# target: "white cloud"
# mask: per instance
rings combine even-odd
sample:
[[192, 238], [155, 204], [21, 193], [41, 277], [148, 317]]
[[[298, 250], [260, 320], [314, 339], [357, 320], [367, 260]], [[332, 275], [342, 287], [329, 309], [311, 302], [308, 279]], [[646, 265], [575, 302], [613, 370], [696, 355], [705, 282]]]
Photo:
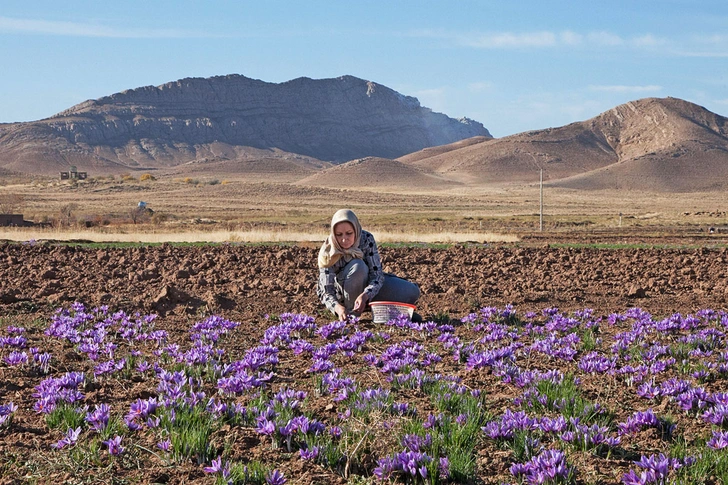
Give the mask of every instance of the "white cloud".
[[721, 33], [693, 35], [687, 34], [670, 37], [662, 37], [649, 33], [645, 33], [626, 36], [607, 31], [576, 32], [572, 30], [520, 32], [480, 32], [458, 33], [441, 29], [409, 30], [405, 35], [409, 37], [435, 39], [466, 47], [488, 50], [577, 48], [628, 49], [658, 52], [662, 55], [682, 57], [710, 57], [721, 58], [728, 57], [728, 34]]
[[434, 38], [443, 38], [454, 37], [459, 44], [470, 47], [494, 49], [501, 48], [515, 48], [532, 47], [543, 48], [565, 46], [575, 46], [588, 45], [606, 47], [619, 47], [628, 46], [646, 48], [668, 45], [668, 41], [650, 34], [640, 35], [627, 39], [613, 33], [604, 31], [589, 32], [584, 34], [567, 30], [559, 32], [546, 31], [518, 33], [508, 32], [449, 36], [442, 32], [428, 31], [422, 31], [414, 35], [419, 35]]
[[570, 31], [564, 31], [559, 34], [559, 37], [562, 43], [568, 45], [578, 45], [584, 42], [584, 36], [578, 33]]
[[[673, 45], [671, 51], [675, 52], [676, 41], [666, 38], [659, 37], [649, 33], [626, 37], [607, 31], [596, 31], [581, 33], [570, 30], [558, 31], [546, 31], [524, 32], [453, 33], [442, 30], [416, 30], [408, 32], [407, 36], [421, 38], [440, 39], [453, 42], [461, 46], [484, 49], [550, 48], [587, 46], [608, 48], [613, 47], [647, 49], [652, 49], [658, 47], [668, 48]], [[693, 38], [688, 44], [701, 44], [715, 46], [728, 46], [728, 36], [715, 35], [701, 39]]]
[[676, 52], [676, 54], [686, 57], [707, 58], [724, 58], [728, 57], [728, 51], [719, 52], [713, 51], [709, 51], [701, 50], [703, 51], [693, 50], [681, 50]]
[[703, 35], [695, 37], [696, 42], [704, 44], [712, 45], [722, 47], [728, 46], [728, 35], [718, 34], [711, 35]]
[[38, 19], [24, 19], [5, 17], [0, 16], [0, 33], [13, 33], [84, 37], [125, 38], [173, 38], [196, 37], [213, 37], [210, 35], [173, 29], [122, 29], [105, 25], [90, 23], [59, 21], [53, 21]]
[[557, 37], [554, 33], [550, 32], [514, 33], [505, 32], [501, 33], [481, 34], [473, 36], [464, 36], [459, 38], [459, 41], [462, 45], [479, 48], [509, 48], [532, 47], [551, 47], [557, 45]]
[[607, 32], [601, 31], [603, 32], [592, 32], [587, 34], [587, 39], [589, 43], [594, 44], [605, 46], [620, 46], [624, 44], [624, 40], [618, 35]]
[[470, 92], [482, 92], [489, 91], [494, 88], [493, 83], [487, 82], [475, 82], [474, 83], [470, 83], [467, 87]]
[[664, 88], [659, 85], [645, 85], [641, 86], [637, 85], [636, 86], [622, 85], [590, 85], [588, 90], [604, 92], [623, 93], [637, 93], [658, 92]]
[[686, 45], [676, 52], [677, 54], [688, 57], [698, 57], [711, 58], [709, 57], [721, 58], [728, 57], [728, 35], [722, 34], [715, 34], [711, 35], [701, 35], [692, 37]]
[[638, 47], [655, 47], [664, 46], [670, 43], [665, 39], [659, 38], [651, 34], [646, 34], [641, 36], [635, 37], [630, 40], [630, 43]]

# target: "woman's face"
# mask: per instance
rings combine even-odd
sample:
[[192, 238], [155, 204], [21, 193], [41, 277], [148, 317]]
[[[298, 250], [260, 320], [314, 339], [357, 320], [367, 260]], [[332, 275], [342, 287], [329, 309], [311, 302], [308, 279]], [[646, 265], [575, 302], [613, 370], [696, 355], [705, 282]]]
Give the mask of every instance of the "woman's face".
[[355, 241], [355, 230], [353, 226], [350, 222], [343, 221], [338, 223], [334, 226], [334, 236], [342, 249], [350, 249], [353, 245]]

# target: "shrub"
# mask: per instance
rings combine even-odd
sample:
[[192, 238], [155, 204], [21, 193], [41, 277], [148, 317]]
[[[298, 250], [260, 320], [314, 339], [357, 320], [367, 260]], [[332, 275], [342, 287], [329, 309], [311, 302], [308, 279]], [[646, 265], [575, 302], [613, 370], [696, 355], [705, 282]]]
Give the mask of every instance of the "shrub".
[[156, 179], [152, 174], [148, 173], [145, 173], [141, 175], [139, 180], [142, 181], [155, 181]]
[[155, 212], [151, 217], [151, 222], [156, 225], [159, 225], [167, 221], [169, 217], [168, 215], [163, 213]]

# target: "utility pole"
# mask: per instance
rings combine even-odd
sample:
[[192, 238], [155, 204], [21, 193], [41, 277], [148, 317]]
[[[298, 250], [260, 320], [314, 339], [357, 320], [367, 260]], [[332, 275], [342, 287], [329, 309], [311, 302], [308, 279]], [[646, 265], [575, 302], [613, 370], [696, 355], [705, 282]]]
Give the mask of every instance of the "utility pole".
[[543, 169], [540, 169], [540, 201], [539, 224], [539, 231], [542, 232], [543, 230]]

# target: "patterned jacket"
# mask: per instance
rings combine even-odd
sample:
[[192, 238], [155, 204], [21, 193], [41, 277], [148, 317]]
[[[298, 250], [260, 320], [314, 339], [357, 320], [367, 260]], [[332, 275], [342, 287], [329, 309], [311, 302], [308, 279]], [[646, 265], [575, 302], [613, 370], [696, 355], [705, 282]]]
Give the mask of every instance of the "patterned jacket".
[[[384, 280], [384, 274], [378, 249], [373, 235], [367, 231], [362, 230], [359, 247], [363, 253], [363, 260], [369, 269], [368, 282], [364, 292], [368, 293], [369, 301], [379, 292]], [[342, 258], [328, 268], [319, 268], [319, 277], [318, 281], [317, 294], [320, 300], [333, 313], [336, 303], [343, 303], [344, 298], [340, 288], [336, 284], [336, 276], [343, 268], [348, 263]]]

